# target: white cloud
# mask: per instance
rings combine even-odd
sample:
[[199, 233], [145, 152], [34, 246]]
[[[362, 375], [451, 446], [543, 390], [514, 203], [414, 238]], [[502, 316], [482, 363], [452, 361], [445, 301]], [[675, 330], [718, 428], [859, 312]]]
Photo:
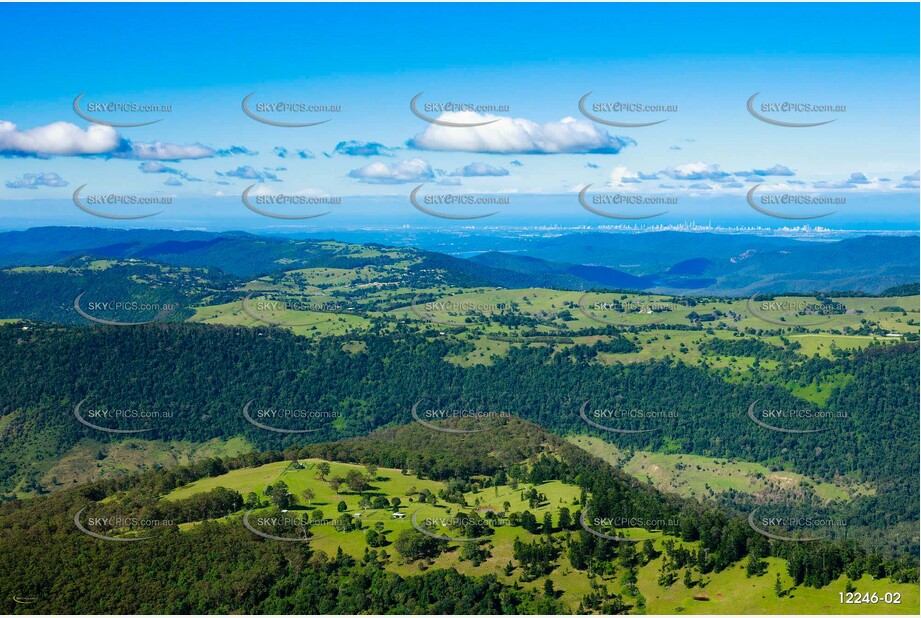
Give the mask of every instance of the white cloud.
[[348, 172], [348, 176], [357, 179], [361, 182], [372, 184], [395, 184], [432, 181], [435, 177], [434, 171], [427, 162], [419, 158], [390, 164], [381, 162], [376, 162]]
[[120, 136], [112, 127], [101, 125], [90, 125], [85, 131], [74, 124], [61, 121], [19, 132], [16, 125], [8, 121], [0, 121], [0, 155], [17, 156], [62, 156], [95, 155], [109, 153], [119, 148], [122, 143]]
[[225, 172], [216, 172], [217, 176], [240, 178], [238, 179], [263, 181], [267, 180], [274, 181], [279, 181], [278, 177], [268, 169], [260, 171], [251, 166], [247, 165], [245, 166], [240, 166], [233, 170], [229, 170]]
[[613, 168], [610, 177], [609, 186], [614, 187], [622, 187], [626, 184], [634, 184], [640, 182], [639, 174], [631, 171], [627, 168], [623, 166], [618, 166]]
[[71, 123], [61, 121], [21, 131], [11, 121], [0, 121], [0, 156], [46, 158], [56, 156], [82, 156], [86, 157], [101, 156], [138, 160], [169, 161], [258, 154], [244, 147], [234, 145], [226, 149], [216, 150], [201, 144], [181, 145], [158, 141], [148, 142], [133, 142], [123, 137], [111, 126], [92, 124], [85, 130]]
[[11, 181], [6, 181], [5, 186], [11, 189], [36, 189], [40, 187], [63, 187], [68, 185], [68, 182], [63, 179], [60, 175], [54, 172], [44, 172], [42, 173], [27, 173], [16, 179]]
[[186, 159], [199, 159], [215, 157], [218, 152], [200, 144], [195, 144], [186, 146], [155, 141], [156, 142], [134, 142], [130, 144], [130, 150], [126, 153], [115, 153], [115, 156], [141, 160], [176, 161]]
[[461, 168], [456, 169], [450, 176], [469, 177], [498, 176], [508, 176], [510, 172], [507, 169], [490, 165], [482, 162], [473, 162]]
[[487, 125], [458, 128], [433, 124], [408, 142], [410, 147], [426, 150], [491, 153], [544, 154], [575, 153], [616, 154], [628, 145], [635, 145], [635, 141], [628, 137], [613, 136], [589, 122], [567, 117], [558, 122], [539, 124], [527, 119], [486, 116], [473, 112], [446, 112], [438, 118], [443, 121], [468, 124], [497, 120]]
[[787, 166], [780, 164], [776, 164], [771, 167], [763, 169], [756, 169], [734, 172], [740, 176], [759, 176], [763, 177], [770, 176], [796, 176], [795, 172]]
[[714, 164], [710, 164], [700, 161], [700, 162], [684, 164], [667, 168], [661, 172], [670, 178], [677, 180], [713, 180], [723, 178], [731, 175], [720, 169], [719, 165]]

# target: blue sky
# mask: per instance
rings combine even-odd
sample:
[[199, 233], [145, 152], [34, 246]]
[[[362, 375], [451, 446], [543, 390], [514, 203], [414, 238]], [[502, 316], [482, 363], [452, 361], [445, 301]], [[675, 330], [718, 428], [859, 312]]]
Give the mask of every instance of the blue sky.
[[[918, 4], [728, 4], [353, 5], [6, 5], [0, 76], [0, 207], [5, 217], [36, 208], [22, 202], [68, 200], [79, 185], [88, 192], [175, 196], [176, 202], [235, 196], [257, 182], [256, 193], [322, 196], [387, 196], [403, 200], [418, 183], [429, 192], [516, 194], [523, 209], [529, 195], [573, 195], [589, 183], [593, 191], [682, 196], [686, 214], [701, 220], [714, 200], [745, 205], [745, 192], [760, 182], [764, 191], [849, 195], [848, 208], [918, 226], [919, 110]], [[259, 123], [243, 114], [240, 101], [252, 91], [251, 107], [273, 101], [338, 106], [341, 112], [261, 113], [262, 117], [285, 122], [330, 121], [317, 126], [285, 128]], [[432, 119], [465, 123], [496, 121], [479, 127], [444, 127], [413, 116], [408, 102], [421, 91], [419, 105], [448, 102], [493, 106], [496, 112], [428, 113]], [[108, 101], [171, 106], [163, 113], [90, 113], [86, 105]], [[72, 111], [73, 98], [85, 92], [81, 110], [109, 122], [161, 121], [141, 128], [94, 125]], [[821, 126], [788, 128], [757, 120], [746, 110], [746, 101], [757, 91], [756, 107], [766, 117], [789, 122], [835, 121]], [[614, 127], [591, 121], [579, 111], [579, 99], [590, 92], [586, 105], [603, 119], [625, 123], [666, 122], [644, 127]], [[787, 102], [832, 105], [837, 112], [782, 112], [770, 105]], [[621, 102], [664, 107], [664, 112], [605, 111], [604, 104]]]

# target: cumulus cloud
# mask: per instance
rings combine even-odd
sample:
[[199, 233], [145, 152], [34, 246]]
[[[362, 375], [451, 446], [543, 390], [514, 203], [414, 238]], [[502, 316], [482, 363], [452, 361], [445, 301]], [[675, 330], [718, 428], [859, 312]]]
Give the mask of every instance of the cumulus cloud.
[[[152, 160], [142, 162], [139, 166], [139, 170], [145, 174], [167, 174], [174, 175], [191, 182], [198, 182], [202, 179], [191, 177], [185, 172], [176, 168], [168, 166], [161, 162]], [[167, 184], [172, 184], [167, 181]]]
[[860, 172], [855, 172], [850, 175], [848, 181], [852, 183], [860, 185], [870, 184], [870, 180], [866, 176], [866, 175]]
[[865, 185], [873, 185], [877, 183], [868, 179], [866, 175], [860, 172], [854, 172], [846, 179], [838, 181], [817, 181], [812, 183], [812, 187], [819, 189], [856, 189], [860, 186]]
[[6, 181], [5, 186], [11, 189], [37, 189], [40, 187], [64, 187], [69, 184], [60, 175], [54, 172], [43, 172], [41, 173], [26, 173], [12, 181]]
[[648, 173], [630, 171], [629, 169], [623, 166], [618, 166], [612, 169], [610, 176], [609, 185], [613, 187], [622, 187], [629, 184], [638, 184], [647, 180], [659, 180], [657, 173], [646, 174]]
[[714, 180], [730, 176], [730, 174], [720, 169], [719, 165], [700, 162], [695, 162], [667, 168], [661, 172], [668, 177], [675, 180], [687, 180], [691, 181], [700, 180]]
[[490, 177], [507, 176], [511, 173], [507, 169], [490, 165], [485, 163], [475, 162], [455, 170], [450, 176], [469, 177]]
[[348, 176], [356, 179], [360, 182], [372, 184], [396, 184], [431, 181], [435, 179], [435, 174], [429, 163], [419, 158], [414, 158], [409, 160], [390, 164], [379, 162], [372, 163], [349, 172]]
[[196, 159], [211, 158], [217, 156], [230, 156], [228, 155], [221, 155], [216, 151], [201, 144], [185, 145], [180, 145], [156, 141], [154, 142], [129, 142], [126, 150], [121, 152], [113, 153], [113, 156], [141, 160], [176, 161], [187, 159]]
[[275, 147], [273, 152], [277, 157], [285, 159], [290, 156], [299, 158], [300, 159], [312, 159], [316, 157], [309, 149], [299, 149], [291, 151], [284, 147]]
[[755, 169], [747, 171], [742, 171], [736, 172], [737, 175], [742, 176], [759, 176], [763, 177], [772, 176], [795, 176], [795, 172], [788, 167], [780, 164], [776, 164], [770, 168], [760, 169]]
[[490, 153], [549, 154], [571, 153], [586, 154], [616, 154], [629, 145], [636, 145], [635, 141], [628, 137], [613, 136], [589, 122], [568, 117], [558, 122], [539, 124], [527, 119], [484, 116], [474, 112], [446, 112], [438, 118], [443, 121], [467, 124], [497, 120], [487, 125], [459, 128], [432, 124], [424, 131], [407, 142], [410, 147], [424, 150]]
[[111, 126], [92, 124], [85, 130], [71, 123], [61, 121], [21, 131], [10, 121], [0, 121], [0, 156], [46, 158], [57, 156], [106, 157], [140, 160], [178, 161], [185, 159], [198, 159], [241, 155], [253, 155], [258, 154], [242, 146], [232, 146], [226, 149], [216, 150], [201, 144], [183, 145], [160, 142], [133, 142], [122, 136]]
[[344, 156], [373, 157], [371, 156], [393, 156], [395, 149], [386, 146], [377, 142], [369, 142], [353, 140], [339, 142], [333, 150], [333, 154]]
[[90, 125], [85, 131], [72, 123], [58, 122], [21, 131], [10, 121], [0, 121], [0, 155], [11, 157], [36, 157], [97, 155], [110, 153], [124, 146], [123, 141], [114, 128], [103, 125]]
[[611, 171], [609, 185], [613, 187], [623, 186], [625, 184], [632, 184], [640, 182], [638, 174], [623, 166], [617, 166]]
[[239, 178], [239, 179], [263, 181], [267, 180], [274, 181], [279, 181], [278, 177], [270, 171], [266, 170], [260, 171], [251, 166], [241, 166], [235, 169], [224, 172], [215, 172], [218, 176]]
[[840, 181], [819, 181], [813, 182], [813, 187], [819, 189], [854, 189], [857, 185], [852, 182], [845, 180]]
[[600, 165], [590, 162], [589, 162], [584, 166], [590, 169], [599, 169], [600, 167]]
[[169, 186], [182, 186], [182, 182], [177, 179], [178, 178], [170, 177], [165, 180], [163, 184]]
[[917, 182], [921, 179], [921, 171], [917, 171], [913, 174], [904, 176], [902, 180], [908, 182], [914, 181]]
[[254, 151], [242, 146], [230, 146], [229, 148], [223, 149], [219, 149], [215, 152], [217, 156], [224, 157], [242, 155], [253, 156], [258, 155], [258, 151]]
[[676, 150], [674, 151], [683, 150], [682, 147], [675, 145], [671, 146], [670, 145], [670, 150]]
[[693, 183], [688, 186], [689, 189], [696, 190], [711, 190], [714, 188], [709, 185], [705, 183]]
[[509, 162], [509, 166], [510, 165], [517, 167], [522, 167], [523, 165], [521, 161], [517, 160], [513, 160]]

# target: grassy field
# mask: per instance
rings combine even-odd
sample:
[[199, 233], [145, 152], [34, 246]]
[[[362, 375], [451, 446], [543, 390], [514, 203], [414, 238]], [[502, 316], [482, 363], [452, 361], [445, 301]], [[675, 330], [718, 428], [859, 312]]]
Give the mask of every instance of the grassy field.
[[[459, 365], [490, 364], [492, 355], [503, 355], [514, 342], [494, 340], [489, 337], [514, 338], [526, 330], [560, 337], [583, 328], [642, 326], [656, 324], [661, 328], [629, 335], [641, 349], [637, 353], [600, 355], [601, 362], [630, 363], [666, 358], [727, 368], [740, 376], [749, 370], [755, 358], [703, 356], [697, 346], [712, 337], [727, 338], [751, 328], [756, 331], [788, 330], [786, 337], [801, 344], [800, 355], [831, 357], [833, 346], [848, 351], [878, 342], [891, 342], [900, 339], [876, 334], [853, 334], [868, 325], [902, 336], [918, 334], [919, 297], [834, 299], [838, 313], [831, 315], [794, 315], [790, 312], [760, 308], [757, 302], [749, 303], [749, 299], [675, 299], [669, 296], [633, 293], [583, 293], [536, 288], [518, 289], [433, 287], [424, 289], [404, 287], [404, 276], [397, 264], [384, 267], [369, 266], [357, 269], [319, 268], [291, 270], [278, 280], [257, 279], [241, 287], [241, 294], [291, 293], [308, 306], [334, 303], [337, 291], [351, 294], [345, 305], [331, 311], [260, 311], [259, 316], [270, 322], [288, 323], [296, 334], [313, 337], [367, 330], [373, 317], [383, 316], [429, 330], [456, 331], [445, 335], [473, 344], [474, 350], [448, 358]], [[191, 321], [221, 324], [257, 325], [262, 323], [243, 312], [241, 302], [199, 307]], [[509, 327], [492, 320], [495, 316], [512, 314], [534, 320], [533, 326]], [[812, 306], [817, 301], [810, 297], [782, 297], [782, 302]], [[697, 323], [699, 330], [678, 330], [695, 324], [690, 315], [716, 315], [714, 320]], [[777, 335], [753, 335], [775, 345], [782, 345]], [[790, 330], [797, 325], [805, 326], [809, 333], [794, 333]], [[613, 302], [620, 303], [622, 312], [610, 308]], [[762, 360], [761, 365], [770, 369], [773, 361]], [[905, 311], [891, 311], [895, 306]], [[781, 320], [786, 326], [771, 321]]]
[[730, 490], [751, 494], [757, 494], [775, 489], [793, 490], [807, 487], [826, 502], [833, 500], [844, 501], [863, 495], [872, 495], [876, 492], [871, 486], [842, 482], [838, 484], [823, 482], [789, 471], [773, 472], [765, 466], [755, 463], [685, 454], [671, 454], [637, 451], [631, 457], [612, 444], [592, 436], [569, 436], [569, 441], [583, 449], [621, 468], [626, 472], [644, 481], [650, 481], [659, 489], [687, 497], [708, 498]]
[[[493, 487], [465, 494], [466, 507], [440, 501], [435, 505], [416, 501], [416, 492], [426, 489], [437, 493], [445, 484], [421, 479], [396, 469], [378, 468], [367, 495], [402, 499], [398, 509], [407, 518], [394, 520], [392, 506], [385, 509], [360, 508], [360, 495], [341, 487], [338, 493], [326, 481], [319, 479], [318, 459], [301, 460], [302, 469], [294, 469], [288, 461], [232, 471], [222, 476], [202, 479], [169, 493], [163, 500], [177, 500], [219, 487], [231, 488], [245, 495], [252, 491], [260, 495], [267, 486], [283, 480], [293, 495], [300, 497], [307, 488], [315, 494], [309, 505], [302, 497], [288, 512], [295, 517], [307, 517], [317, 508], [327, 520], [341, 515], [335, 505], [345, 501], [347, 514], [360, 518], [366, 529], [343, 533], [326, 526], [315, 526], [311, 547], [333, 556], [338, 549], [360, 558], [367, 546], [365, 536], [368, 528], [379, 528], [390, 542], [383, 548], [391, 557], [386, 569], [407, 577], [432, 568], [454, 568], [471, 575], [494, 574], [505, 583], [518, 584], [541, 593], [546, 579], [551, 579], [563, 602], [573, 611], [593, 588], [588, 573], [574, 569], [563, 551], [552, 574], [525, 582], [511, 550], [515, 539], [532, 540], [538, 537], [518, 527], [498, 526], [486, 545], [492, 554], [478, 566], [459, 559], [459, 543], [450, 544], [448, 550], [433, 560], [403, 562], [391, 545], [399, 533], [410, 528], [413, 513], [419, 522], [449, 520], [459, 512], [494, 510], [501, 514], [507, 501], [510, 512], [532, 511], [540, 522], [548, 511], [556, 525], [561, 506], [577, 511], [580, 488], [555, 481], [535, 486], [547, 499], [532, 509], [522, 495], [531, 485]], [[657, 582], [664, 554], [638, 570], [637, 587], [646, 600], [647, 613], [701, 613], [712, 614], [753, 613], [912, 613], [918, 606], [918, 587], [865, 578], [856, 584], [859, 591], [898, 592], [903, 596], [901, 606], [869, 607], [838, 604], [838, 592], [844, 590], [844, 578], [823, 589], [793, 588], [782, 560], [771, 558], [767, 575], [748, 579], [741, 564], [720, 573], [704, 575], [692, 571], [695, 588], [686, 589], [681, 579], [666, 589]], [[626, 537], [653, 539], [655, 548], [662, 553], [666, 538], [660, 533], [626, 528]], [[597, 576], [597, 583], [615, 593], [626, 593], [620, 582], [622, 572]], [[328, 478], [347, 475], [350, 470], [366, 471], [363, 466], [332, 462]], [[775, 596], [773, 587], [777, 572], [787, 592], [781, 599]], [[742, 483], [739, 469], [727, 474], [727, 484]], [[227, 518], [227, 525], [241, 525], [238, 515]], [[693, 600], [695, 594], [708, 594], [709, 601]], [[573, 439], [581, 446], [590, 446], [583, 437]], [[568, 533], [557, 530], [553, 536], [560, 540]], [[625, 594], [625, 601], [635, 605], [636, 599]], [[506, 575], [504, 568], [512, 562], [513, 571]], [[441, 534], [457, 535], [445, 527]], [[183, 530], [197, 524], [181, 524]]]
[[88, 482], [115, 475], [151, 469], [156, 466], [173, 467], [187, 464], [193, 461], [209, 457], [226, 458], [253, 451], [252, 445], [242, 436], [225, 440], [216, 438], [203, 443], [180, 441], [167, 442], [156, 440], [129, 439], [111, 443], [102, 443], [87, 439], [82, 440], [68, 451], [65, 455], [46, 471], [42, 479], [43, 485], [66, 487], [73, 484]]
[[[638, 576], [638, 586], [645, 597], [649, 614], [792, 614], [814, 614], [818, 615], [841, 614], [853, 615], [868, 614], [917, 614], [919, 610], [919, 586], [910, 584], [896, 584], [887, 580], [877, 581], [866, 575], [854, 585], [859, 592], [878, 592], [880, 597], [887, 592], [901, 594], [901, 605], [848, 605], [840, 603], [839, 593], [844, 591], [848, 579], [843, 576], [828, 586], [818, 589], [802, 586], [792, 588], [792, 581], [786, 571], [785, 561], [775, 558], [768, 558], [768, 572], [760, 577], [746, 577], [744, 564], [738, 564], [719, 573], [708, 574], [703, 579], [707, 584], [703, 587], [686, 588], [680, 580], [666, 588], [659, 585], [657, 579], [662, 557], [642, 567]], [[778, 598], [774, 592], [774, 582], [779, 573], [786, 595]], [[705, 594], [709, 600], [694, 600], [694, 595]], [[700, 581], [701, 577], [695, 573], [693, 580]]]

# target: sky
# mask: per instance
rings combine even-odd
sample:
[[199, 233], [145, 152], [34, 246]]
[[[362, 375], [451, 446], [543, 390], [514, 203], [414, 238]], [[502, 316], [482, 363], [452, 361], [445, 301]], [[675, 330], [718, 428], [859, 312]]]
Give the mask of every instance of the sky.
[[[435, 213], [473, 216], [501, 210], [490, 223], [625, 222], [618, 217], [670, 213], [644, 222], [724, 220], [743, 224], [790, 225], [789, 216], [831, 215], [806, 221], [828, 226], [918, 230], [919, 108], [919, 6], [915, 4], [569, 4], [406, 4], [4, 5], [0, 102], [0, 227], [61, 223], [95, 225], [105, 222], [73, 205], [75, 189], [89, 210], [113, 214], [163, 213], [135, 222], [203, 227], [219, 221], [280, 223], [248, 209], [239, 196], [249, 188], [250, 204], [273, 214], [331, 214], [302, 225], [438, 219], [412, 206], [408, 196], [420, 185], [417, 202]], [[157, 111], [112, 111], [99, 107], [107, 102], [159, 107]], [[437, 196], [472, 201], [471, 196], [506, 196], [501, 204], [444, 202]], [[134, 198], [161, 200], [153, 209], [129, 202]], [[584, 188], [583, 202], [615, 217], [591, 212], [576, 198]], [[804, 105], [825, 106], [822, 111], [800, 111]], [[838, 199], [832, 208], [814, 201]]]

